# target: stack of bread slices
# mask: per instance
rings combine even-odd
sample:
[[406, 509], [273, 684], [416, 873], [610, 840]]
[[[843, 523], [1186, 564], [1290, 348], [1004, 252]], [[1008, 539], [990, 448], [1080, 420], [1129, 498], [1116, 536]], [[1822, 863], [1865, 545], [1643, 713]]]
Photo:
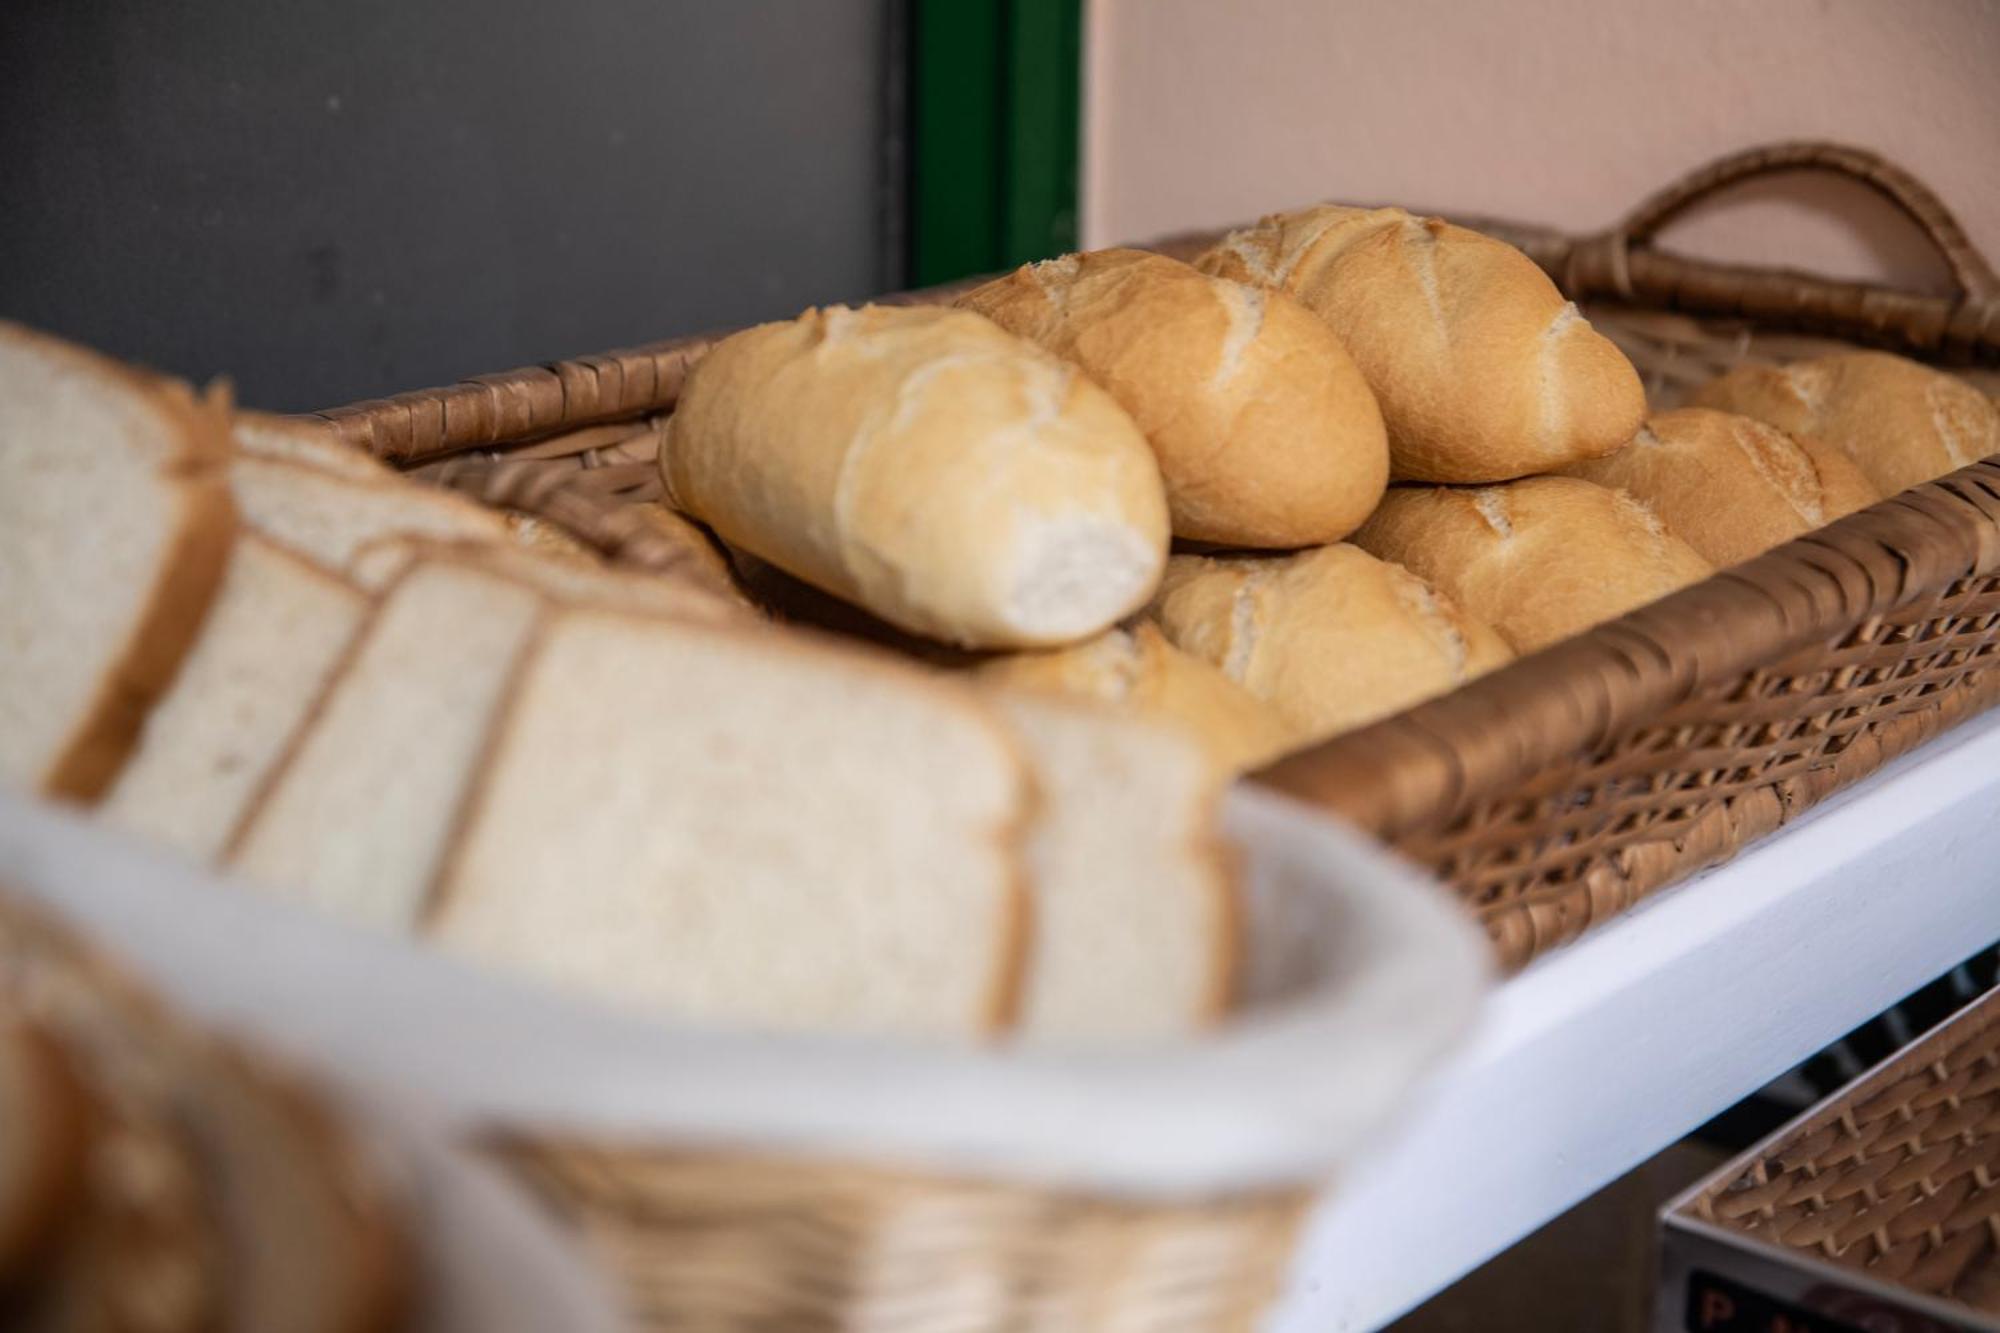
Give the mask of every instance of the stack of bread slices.
[[[1162, 1037], [1199, 1028], [1224, 1010], [1236, 963], [1234, 887], [1216, 828], [1220, 772], [1184, 735], [1060, 700], [993, 693], [871, 648], [779, 628], [712, 582], [617, 572], [457, 496], [402, 478], [308, 424], [257, 416], [22, 329], [0, 327], [0, 595], [22, 649], [0, 657], [0, 780], [93, 808], [101, 821], [231, 872], [259, 891], [668, 1018], [949, 1038], [997, 1034], [1086, 1044]], [[649, 522], [707, 548], [704, 534], [662, 510]]]

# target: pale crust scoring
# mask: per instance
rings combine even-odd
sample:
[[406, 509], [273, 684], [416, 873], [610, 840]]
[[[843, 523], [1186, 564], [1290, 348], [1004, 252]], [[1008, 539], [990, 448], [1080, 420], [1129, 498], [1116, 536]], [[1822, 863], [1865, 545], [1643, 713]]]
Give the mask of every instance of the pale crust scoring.
[[1649, 506], [1674, 532], [1717, 568], [1736, 564], [1874, 502], [1880, 495], [1842, 451], [1814, 437], [1796, 438], [1754, 419], [1702, 408], [1684, 408], [1653, 416], [1628, 447], [1609, 456], [1565, 469], [1568, 475], [1624, 490]]
[[1703, 386], [1692, 399], [1696, 405], [1753, 417], [1805, 441], [1820, 440], [1844, 453], [1881, 496], [1890, 496], [2000, 451], [2000, 411], [1979, 391], [1947, 373], [1883, 352], [1855, 351], [1783, 366], [1745, 364]]
[[1327, 322], [1340, 337], [1376, 394], [1387, 428], [1395, 478], [1460, 483], [1501, 481], [1603, 455], [1629, 440], [1645, 412], [1643, 392], [1635, 370], [1612, 343], [1598, 335], [1533, 262], [1509, 245], [1433, 218], [1416, 218], [1399, 209], [1360, 209], [1328, 205], [1265, 218], [1253, 228], [1234, 234], [1195, 261], [1203, 271], [1289, 293]]
[[1302, 738], [1323, 738], [1373, 721], [1448, 690], [1507, 661], [1513, 655], [1499, 636], [1408, 572], [1345, 543], [1280, 557], [1175, 556], [1151, 613], [1172, 643], [1220, 668], [1279, 712]]
[[1290, 548], [1338, 540], [1365, 519], [1387, 483], [1387, 441], [1374, 396], [1333, 330], [1284, 293], [1202, 274], [1173, 258], [1114, 248], [1030, 265], [963, 295], [957, 302], [1074, 364], [1115, 398], [1144, 432], [1163, 473], [1176, 536], [1231, 546]]
[[1622, 492], [1573, 477], [1536, 477], [1477, 490], [1421, 487], [1395, 488], [1354, 541], [1380, 558], [1402, 564], [1451, 597], [1466, 612], [1492, 626], [1517, 652], [1528, 653], [1707, 577], [1712, 566], [1665, 526], [1648, 507]]

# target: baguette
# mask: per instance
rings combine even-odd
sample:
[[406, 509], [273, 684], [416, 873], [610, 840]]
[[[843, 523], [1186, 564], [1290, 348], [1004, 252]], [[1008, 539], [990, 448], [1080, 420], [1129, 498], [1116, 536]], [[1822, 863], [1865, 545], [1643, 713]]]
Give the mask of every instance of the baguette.
[[1534, 263], [1510, 245], [1434, 218], [1416, 218], [1402, 210], [1323, 206], [1271, 217], [1224, 240], [1196, 261], [1203, 271], [1291, 294], [1333, 327], [1374, 391], [1387, 427], [1393, 474], [1397, 479], [1461, 483], [1502, 481], [1609, 453], [1630, 439], [1646, 414], [1643, 390], [1634, 368], [1614, 345], [1597, 333]]
[[1176, 537], [1231, 546], [1290, 548], [1339, 540], [1360, 524], [1380, 499], [1389, 475], [1386, 436], [1373, 394], [1331, 328], [1286, 295], [1207, 275], [1166, 256], [1125, 249], [1073, 255], [1024, 267], [961, 296], [957, 302], [1072, 363], [1111, 394], [1144, 432], [1160, 464]]
[[1168, 638], [1182, 649], [1221, 668], [1226, 675], [1272, 706], [1301, 739], [1320, 739], [1385, 717], [1463, 683], [1507, 661], [1512, 654], [1496, 634], [1406, 570], [1343, 543], [1280, 557], [1174, 556], [1152, 612]]
[[1694, 404], [1753, 417], [1797, 437], [1822, 439], [1844, 452], [1884, 497], [1894, 494], [2000, 452], [2000, 412], [1991, 400], [1956, 377], [1887, 353], [1860, 351], [1836, 354], [1782, 367], [1754, 364], [1744, 365], [1704, 386], [1694, 397]]
[[1294, 730], [1274, 709], [1223, 674], [1219, 668], [1172, 645], [1154, 623], [1142, 621], [1062, 649], [1007, 655], [987, 660], [975, 669], [982, 680], [1005, 689], [1093, 701], [1117, 712], [1182, 730], [1203, 746], [1216, 770], [1229, 775], [1260, 766], [1293, 746], [1297, 739]]
[[54, 797], [92, 803], [107, 789], [137, 739], [147, 711], [172, 682], [223, 579], [234, 521], [226, 479], [227, 406], [219, 395], [197, 402], [183, 385], [152, 377], [12, 324], [0, 323], [0, 602], [10, 623], [0, 655], [0, 783]]
[[443, 948], [480, 962], [506, 966], [645, 1014], [773, 1028], [818, 1028], [943, 1038], [1010, 1027], [1018, 1000], [1030, 912], [1019, 857], [1029, 789], [1012, 745], [969, 693], [894, 659], [795, 639], [568, 608], [553, 615], [506, 700], [493, 748], [423, 932]]
[[1707, 577], [1712, 567], [1666, 527], [1651, 509], [1626, 493], [1570, 477], [1540, 477], [1481, 489], [1395, 488], [1355, 538], [1357, 545], [1381, 558], [1400, 562], [1451, 596], [1463, 609], [1492, 625], [1519, 652], [1527, 654]]
[[1184, 1036], [1216, 1022], [1230, 1003], [1238, 956], [1236, 888], [1216, 829], [1221, 777], [1198, 747], [1174, 732], [1070, 701], [1003, 691], [995, 695], [1001, 711], [1031, 762], [1040, 799], [1027, 844], [1036, 925], [1027, 963], [1020, 1036], [1029, 1043], [1092, 1046], [1141, 1043]]
[[738, 546], [907, 630], [970, 647], [1043, 647], [1095, 634], [1142, 605], [1159, 579], [1169, 532], [1160, 472], [1142, 435], [1112, 399], [1066, 365], [973, 312], [939, 308], [833, 307], [738, 333], [719, 344], [692, 369], [660, 452], [668, 501]]
[[1626, 491], [1652, 508], [1676, 535], [1717, 568], [1736, 564], [1874, 502], [1881, 496], [1844, 452], [1814, 437], [1797, 438], [1750, 418], [1701, 408], [1685, 408], [1653, 416], [1628, 446], [1606, 457], [1570, 466], [1565, 474]]

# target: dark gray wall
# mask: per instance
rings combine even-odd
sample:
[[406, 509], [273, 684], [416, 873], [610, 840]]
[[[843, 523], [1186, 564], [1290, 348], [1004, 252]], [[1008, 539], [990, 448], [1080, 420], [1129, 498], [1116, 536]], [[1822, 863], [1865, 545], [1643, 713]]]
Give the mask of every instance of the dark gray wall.
[[0, 0], [0, 313], [192, 377], [231, 374], [245, 404], [301, 410], [724, 324], [788, 314], [809, 303], [867, 295], [884, 287], [886, 0]]

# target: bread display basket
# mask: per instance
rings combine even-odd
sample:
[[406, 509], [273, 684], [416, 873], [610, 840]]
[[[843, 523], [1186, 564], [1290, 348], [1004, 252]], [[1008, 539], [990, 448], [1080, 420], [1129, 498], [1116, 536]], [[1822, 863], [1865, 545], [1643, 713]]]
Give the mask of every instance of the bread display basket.
[[[1438, 874], [1481, 916], [1504, 966], [1516, 969], [1657, 890], [1718, 862], [2000, 697], [2000, 462], [1989, 459], [1903, 493], [1413, 709], [1279, 761], [1260, 779], [1348, 819]], [[1818, 142], [1750, 149], [1712, 164], [1645, 201], [1611, 231], [1583, 238], [1486, 219], [1466, 223], [1522, 247], [1637, 365], [1656, 411], [1740, 361], [1791, 359], [1864, 344], [1955, 369], [1990, 394], [2000, 358], [2000, 282], [1935, 194], [1906, 173], [1866, 151]], [[611, 558], [642, 568], [678, 558], [615, 504], [658, 496], [657, 445], [688, 368], [716, 337], [698, 336], [511, 371], [318, 413], [343, 437], [385, 459], [495, 504], [555, 521]], [[1839, 172], [1889, 197], [1935, 242], [1956, 280], [1956, 295], [1934, 296], [1673, 256], [1649, 244], [1661, 227], [1691, 205], [1740, 181], [1800, 168]], [[1216, 236], [1173, 237], [1153, 247], [1190, 258]], [[962, 285], [886, 298], [914, 302], [948, 300]]]

